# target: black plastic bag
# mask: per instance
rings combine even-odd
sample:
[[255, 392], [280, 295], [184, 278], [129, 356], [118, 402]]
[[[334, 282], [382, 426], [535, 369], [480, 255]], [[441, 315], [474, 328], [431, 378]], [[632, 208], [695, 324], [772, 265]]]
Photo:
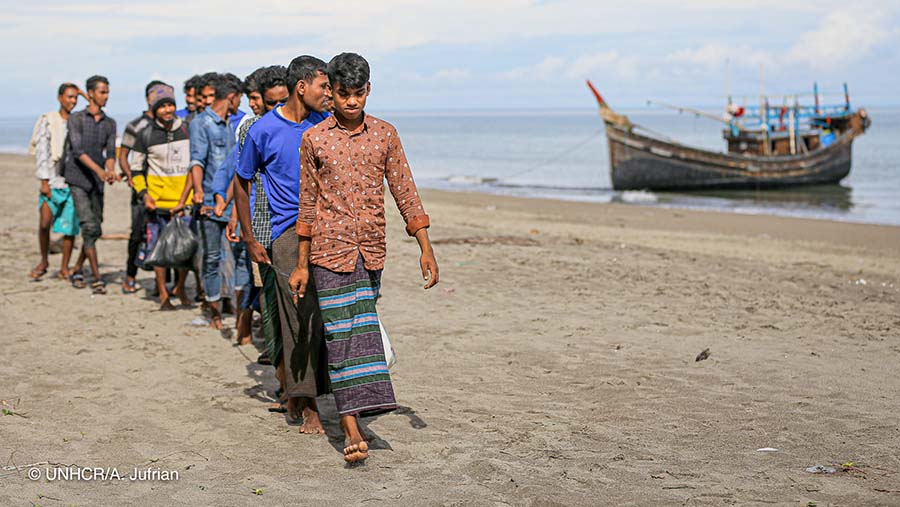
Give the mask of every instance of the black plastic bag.
[[179, 217], [173, 217], [160, 234], [152, 251], [144, 262], [145, 265], [157, 267], [189, 269], [193, 267], [194, 256], [199, 245], [199, 241], [186, 222]]

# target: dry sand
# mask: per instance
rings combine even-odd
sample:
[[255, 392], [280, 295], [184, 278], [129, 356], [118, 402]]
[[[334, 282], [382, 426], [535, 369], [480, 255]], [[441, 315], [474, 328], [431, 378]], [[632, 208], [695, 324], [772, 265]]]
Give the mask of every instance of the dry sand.
[[[0, 179], [5, 197], [0, 220], [0, 311], [3, 323], [0, 398], [14, 406], [12, 415], [0, 416], [0, 460], [5, 467], [45, 462], [118, 469], [126, 476], [135, 466], [179, 471], [178, 481], [30, 481], [25, 471], [0, 470], [0, 505], [86, 506], [103, 505], [636, 505], [900, 505], [900, 434], [896, 414], [900, 389], [900, 228], [616, 205], [596, 205], [423, 190], [442, 276], [438, 288], [422, 292], [415, 242], [404, 236], [397, 212], [389, 213], [389, 255], [380, 310], [399, 357], [392, 374], [402, 411], [365, 421], [375, 446], [367, 467], [344, 469], [332, 399], [322, 401], [330, 438], [303, 436], [280, 415], [266, 412], [267, 400], [276, 386], [272, 368], [257, 366], [255, 346], [235, 347], [216, 331], [188, 326], [199, 309], [160, 313], [145, 292], [125, 297], [113, 283], [109, 295], [96, 297], [54, 279], [30, 283], [25, 274], [36, 262], [37, 187], [28, 157], [1, 156]], [[127, 188], [119, 183], [107, 193], [105, 232], [126, 233], [129, 221]], [[125, 241], [105, 240], [98, 245], [103, 269], [118, 280], [125, 258]], [[813, 475], [804, 469], [818, 464], [840, 468], [834, 475]], [[706, 347], [712, 355], [699, 363], [694, 358]], [[140, 282], [148, 288], [151, 275], [142, 272]], [[60, 260], [52, 255], [52, 275]]]

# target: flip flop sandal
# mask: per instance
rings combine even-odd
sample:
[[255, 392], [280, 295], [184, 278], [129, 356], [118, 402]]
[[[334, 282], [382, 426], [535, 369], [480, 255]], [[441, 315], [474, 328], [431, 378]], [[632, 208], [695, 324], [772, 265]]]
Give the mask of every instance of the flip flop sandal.
[[83, 273], [79, 271], [72, 274], [69, 279], [73, 287], [77, 289], [82, 289], [86, 287], [86, 284]]
[[136, 281], [128, 281], [126, 280], [123, 284], [121, 289], [123, 294], [132, 294], [138, 291], [135, 285]]
[[272, 361], [267, 352], [263, 352], [258, 358], [257, 360], [257, 364], [262, 365], [272, 365]]
[[287, 411], [286, 405], [283, 403], [274, 402], [276, 403], [272, 403], [268, 408], [268, 411], [274, 413], [286, 413]]
[[103, 295], [107, 293], [106, 287], [106, 283], [102, 281], [96, 281], [91, 284], [92, 294], [99, 295]]
[[32, 269], [29, 273], [30, 278], [33, 280], [38, 280], [42, 277], [47, 273], [47, 268], [44, 268], [39, 270], [37, 269]]

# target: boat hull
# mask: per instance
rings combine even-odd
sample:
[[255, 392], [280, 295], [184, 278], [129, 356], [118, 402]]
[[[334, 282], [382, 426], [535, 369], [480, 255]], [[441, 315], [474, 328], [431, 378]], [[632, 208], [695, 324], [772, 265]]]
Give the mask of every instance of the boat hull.
[[849, 132], [830, 146], [800, 155], [759, 157], [714, 152], [692, 148], [647, 136], [607, 123], [606, 130], [609, 147], [611, 178], [614, 190], [682, 190], [712, 188], [768, 188], [836, 183], [848, 175], [851, 167], [853, 133]]

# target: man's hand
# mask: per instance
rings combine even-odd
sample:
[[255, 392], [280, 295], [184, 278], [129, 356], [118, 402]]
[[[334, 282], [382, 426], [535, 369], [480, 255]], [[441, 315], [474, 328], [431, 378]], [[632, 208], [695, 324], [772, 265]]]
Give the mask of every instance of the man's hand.
[[145, 194], [144, 197], [144, 202], [145, 208], [149, 211], [155, 211], [157, 208], [155, 201], [149, 194]]
[[423, 251], [420, 260], [420, 264], [422, 271], [423, 279], [427, 282], [424, 286], [424, 289], [428, 289], [436, 285], [439, 281], [439, 272], [437, 263], [432, 250], [428, 249]]
[[48, 180], [41, 180], [41, 183], [40, 192], [45, 198], [50, 199], [51, 199], [52, 195], [52, 191], [49, 185], [49, 184]]
[[125, 177], [129, 175], [122, 174], [121, 176], [120, 174], [120, 178], [125, 178], [126, 184], [127, 184], [129, 188], [134, 188], [133, 178], [129, 177]]
[[181, 216], [184, 212], [185, 208], [185, 204], [179, 202], [176, 206], [170, 209], [170, 213], [174, 216], [174, 215]]
[[199, 211], [200, 215], [206, 216], [210, 216], [212, 213], [212, 207], [208, 206], [201, 206]]
[[223, 215], [226, 208], [226, 204], [224, 199], [219, 193], [214, 196], [216, 203], [213, 212], [217, 217], [221, 217]]
[[307, 266], [296, 266], [289, 277], [289, 285], [292, 291], [292, 298], [294, 303], [297, 304], [298, 300], [304, 297], [309, 277], [309, 271]]
[[105, 171], [104, 174], [104, 179], [107, 183], [111, 185], [115, 183], [117, 180], [117, 176], [114, 171]]
[[205, 195], [202, 189], [196, 189], [196, 190], [193, 195], [193, 202], [196, 204], [202, 204], [204, 200]]
[[251, 241], [245, 241], [248, 254], [250, 260], [259, 264], [272, 264], [272, 263], [265, 249], [258, 241], [253, 240]]
[[238, 222], [236, 216], [236, 214], [232, 214], [232, 216], [225, 228], [226, 237], [229, 242], [236, 243], [240, 242], [241, 238], [238, 236], [237, 231]]

